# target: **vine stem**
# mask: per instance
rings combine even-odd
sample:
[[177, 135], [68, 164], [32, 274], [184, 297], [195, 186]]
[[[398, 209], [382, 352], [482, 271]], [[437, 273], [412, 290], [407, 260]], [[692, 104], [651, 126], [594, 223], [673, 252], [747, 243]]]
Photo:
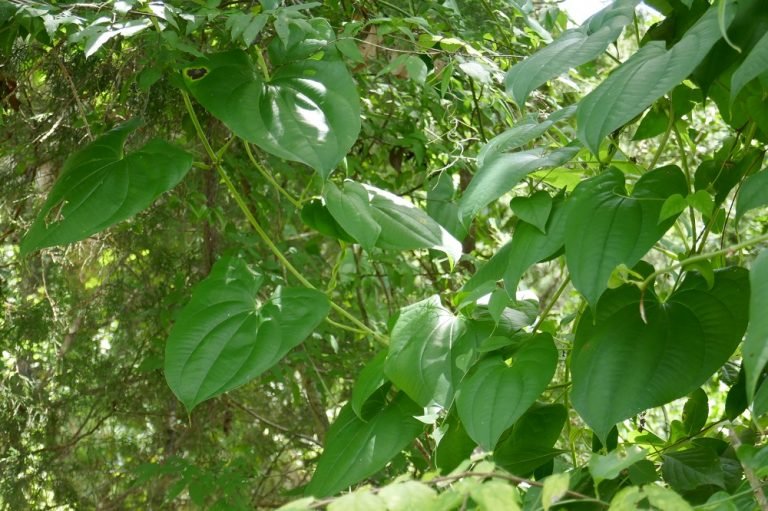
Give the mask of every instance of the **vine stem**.
[[540, 326], [549, 314], [570, 282], [570, 275], [567, 275], [564, 280], [556, 291], [548, 304], [542, 312], [532, 329], [532, 333], [536, 333]]
[[[188, 94], [182, 90], [182, 96], [187, 110], [199, 138], [218, 173], [228, 190], [230, 194], [237, 204], [253, 229], [284, 267], [306, 288], [317, 290], [315, 286], [309, 281], [302, 274], [285, 256], [272, 240], [268, 233], [263, 229], [254, 215], [222, 166], [219, 158], [212, 148], [199, 122]], [[358, 331], [370, 335], [384, 346], [388, 344], [387, 338], [370, 328], [329, 298], [330, 307], [357, 327]]]
[[278, 190], [278, 192], [284, 196], [296, 209], [301, 210], [302, 204], [281, 186], [277, 182], [271, 174], [258, 161], [253, 154], [250, 148], [250, 144], [246, 141], [243, 142], [246, 152], [252, 164], [267, 181]]
[[730, 254], [742, 249], [749, 247], [768, 240], [768, 233], [761, 236], [747, 240], [743, 242], [730, 247], [690, 257], [677, 262], [667, 267], [653, 272], [644, 280], [640, 284], [640, 289], [644, 291], [647, 287], [657, 276], [671, 272], [686, 265], [696, 262], [707, 260], [713, 257]]

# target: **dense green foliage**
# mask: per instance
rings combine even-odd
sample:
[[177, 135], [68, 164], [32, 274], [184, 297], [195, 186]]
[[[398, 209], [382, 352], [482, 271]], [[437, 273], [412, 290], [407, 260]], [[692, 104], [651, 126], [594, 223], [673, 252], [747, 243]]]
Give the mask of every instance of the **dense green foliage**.
[[633, 0], [617, 0], [576, 28], [554, 2], [490, 0], [231, 1], [0, 2], [0, 245], [0, 350], [0, 509], [317, 509], [344, 510], [557, 509], [768, 510], [768, 248], [768, 11], [761, 0], [647, 0], [653, 12]]

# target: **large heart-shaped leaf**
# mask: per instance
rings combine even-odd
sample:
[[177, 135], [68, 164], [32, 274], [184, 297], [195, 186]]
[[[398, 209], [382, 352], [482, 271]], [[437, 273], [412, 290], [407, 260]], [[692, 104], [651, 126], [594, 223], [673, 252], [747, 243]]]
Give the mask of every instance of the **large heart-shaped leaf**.
[[527, 341], [513, 357], [513, 363], [509, 367], [500, 357], [494, 357], [481, 361], [458, 387], [457, 400], [457, 410], [467, 432], [474, 441], [489, 450], [493, 449], [503, 432], [513, 425], [537, 399], [550, 382], [557, 366], [558, 354], [550, 334], [540, 334]]
[[66, 162], [60, 175], [30, 230], [21, 242], [21, 253], [25, 254], [40, 248], [75, 242], [86, 238], [136, 214], [150, 205], [158, 196], [174, 187], [186, 174], [192, 166], [192, 156], [178, 148], [160, 140], [151, 141], [138, 150], [126, 156], [123, 153], [123, 146], [128, 135], [141, 124], [137, 119], [120, 125], [71, 156]]
[[579, 322], [572, 357], [572, 397], [575, 408], [603, 442], [614, 424], [646, 409], [664, 404], [688, 394], [700, 386], [724, 363], [737, 347], [746, 328], [749, 293], [748, 272], [741, 267], [715, 272], [714, 286], [709, 290], [706, 280], [697, 274], [689, 274], [681, 285], [664, 303], [660, 303], [652, 291], [646, 290], [644, 297], [635, 286], [627, 285], [607, 292], [601, 297], [595, 317], [588, 309]]
[[750, 291], [751, 289], [749, 323], [743, 347], [743, 365], [746, 376], [746, 389], [749, 403], [752, 401], [761, 374], [768, 361], [768, 313], [768, 267], [768, 250], [763, 250], [753, 263], [750, 272]]
[[194, 288], [191, 300], [180, 313], [167, 341], [165, 359], [165, 376], [171, 389], [190, 411], [199, 403], [244, 384], [273, 366], [311, 333], [329, 312], [329, 303], [325, 295], [315, 290], [300, 288], [278, 288], [267, 302], [258, 308], [256, 297], [263, 280], [259, 274], [255, 273], [238, 257], [220, 259], [214, 266], [209, 276]]
[[384, 468], [387, 463], [410, 443], [423, 429], [423, 424], [413, 417], [422, 414], [422, 409], [413, 403], [405, 394], [401, 393], [389, 405], [382, 404], [382, 410], [367, 421], [360, 420], [349, 404], [343, 407], [338, 417], [327, 433], [325, 446], [312, 479], [306, 489], [307, 494], [322, 497], [332, 495]]
[[494, 451], [494, 461], [506, 470], [514, 474], [525, 477], [529, 475], [537, 468], [565, 451], [553, 448], [559, 437], [568, 415], [565, 407], [561, 404], [543, 404], [535, 403], [515, 424], [508, 435], [501, 439]]
[[593, 16], [578, 28], [565, 31], [553, 42], [526, 59], [510, 68], [505, 78], [506, 89], [518, 105], [523, 105], [529, 93], [547, 81], [560, 75], [572, 68], [583, 64], [600, 56], [610, 43], [616, 40], [625, 26], [633, 20], [634, 8], [639, 0], [620, 0]]
[[455, 382], [452, 350], [465, 327], [463, 320], [455, 316], [441, 304], [439, 296], [435, 295], [427, 299], [403, 308], [391, 332], [389, 352], [385, 365], [385, 375], [397, 386], [422, 407], [435, 403], [447, 408], [453, 398]]
[[574, 287], [580, 291], [593, 307], [606, 286], [612, 272], [621, 263], [631, 268], [645, 255], [673, 224], [679, 214], [673, 214], [659, 223], [660, 213], [665, 200], [673, 194], [687, 195], [686, 178], [680, 169], [674, 166], [667, 166], [646, 173], [636, 182], [631, 196], [627, 196], [624, 184], [624, 176], [617, 168], [612, 168], [600, 175], [582, 182], [575, 190], [571, 198], [565, 241], [566, 259]]
[[692, 73], [719, 39], [732, 18], [731, 8], [723, 27], [718, 24], [718, 6], [713, 6], [705, 14], [684, 36], [676, 45], [667, 51], [664, 41], [649, 42], [623, 63], [605, 80], [580, 102], [576, 115], [579, 138], [594, 154], [598, 154], [600, 144], [604, 137], [630, 121]]
[[335, 57], [329, 47], [323, 60], [310, 59], [274, 63], [277, 67], [268, 82], [258, 73], [245, 52], [236, 51], [214, 54], [194, 62], [183, 71], [185, 83], [192, 94], [209, 112], [221, 120], [238, 136], [279, 157], [307, 164], [325, 178], [344, 157], [356, 140], [360, 129], [360, 107], [355, 83], [343, 62]]
[[580, 149], [578, 146], [568, 146], [549, 152], [543, 149], [534, 149], [512, 153], [499, 153], [485, 158], [460, 200], [459, 209], [461, 217], [465, 220], [470, 219], [488, 204], [511, 190], [528, 174], [540, 169], [556, 167], [565, 163], [574, 157]]
[[341, 190], [331, 183], [326, 185], [325, 200], [329, 211], [338, 224], [365, 248], [369, 249], [375, 246], [383, 249], [400, 250], [410, 250], [428, 248], [443, 251], [453, 264], [461, 257], [462, 249], [461, 243], [425, 212], [408, 201], [391, 193], [368, 185], [363, 185], [347, 180]]

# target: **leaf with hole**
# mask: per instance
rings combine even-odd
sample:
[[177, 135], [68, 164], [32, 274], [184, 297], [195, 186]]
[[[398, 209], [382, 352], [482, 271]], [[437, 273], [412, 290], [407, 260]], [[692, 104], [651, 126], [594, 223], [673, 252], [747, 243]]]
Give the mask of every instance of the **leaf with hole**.
[[167, 340], [165, 354], [165, 375], [170, 388], [189, 411], [204, 401], [245, 384], [277, 363], [293, 348], [303, 342], [328, 314], [330, 306], [326, 296], [319, 291], [303, 288], [278, 288], [266, 303], [258, 306], [257, 295], [264, 278], [254, 271], [239, 257], [228, 257], [217, 261], [208, 277], [195, 286], [190, 301], [179, 314]]
[[526, 342], [513, 356], [510, 367], [499, 357], [493, 357], [480, 361], [459, 386], [456, 400], [458, 413], [467, 432], [474, 441], [489, 450], [493, 449], [503, 433], [515, 423], [536, 400], [551, 381], [557, 365], [558, 355], [552, 337], [548, 334], [539, 334]]
[[624, 176], [617, 168], [611, 168], [598, 176], [583, 181], [572, 194], [565, 239], [566, 259], [574, 287], [581, 292], [593, 307], [604, 290], [614, 269], [621, 264], [631, 268], [643, 257], [674, 223], [678, 215], [670, 212], [666, 219], [659, 221], [662, 209], [668, 198], [674, 194], [687, 195], [686, 177], [677, 166], [665, 166], [644, 174], [635, 184], [631, 195], [626, 194]]
[[192, 156], [177, 147], [160, 140], [152, 140], [136, 151], [125, 156], [123, 148], [127, 136], [140, 125], [140, 121], [132, 120], [113, 129], [67, 159], [59, 176], [32, 226], [21, 242], [20, 251], [22, 255], [41, 248], [72, 243], [84, 239], [132, 216], [150, 206], [157, 197], [176, 186], [191, 168]]
[[[183, 70], [184, 84], [203, 107], [220, 120], [238, 136], [281, 158], [306, 164], [326, 178], [347, 153], [356, 140], [360, 129], [360, 108], [356, 85], [344, 63], [328, 48], [323, 59], [283, 60], [273, 61], [276, 67], [268, 81], [258, 72], [245, 52], [237, 50], [209, 55], [192, 63]], [[278, 40], [272, 44], [282, 45]], [[297, 56], [290, 54], [281, 58]]]
[[572, 358], [573, 406], [602, 441], [614, 424], [647, 409], [667, 403], [693, 392], [727, 361], [738, 345], [746, 328], [749, 293], [748, 273], [743, 268], [729, 268], [715, 273], [714, 286], [710, 289], [705, 279], [697, 274], [689, 274], [676, 291], [661, 304], [652, 290], [647, 289], [644, 295], [632, 284], [605, 292], [598, 303], [596, 316], [588, 309], [578, 323]]

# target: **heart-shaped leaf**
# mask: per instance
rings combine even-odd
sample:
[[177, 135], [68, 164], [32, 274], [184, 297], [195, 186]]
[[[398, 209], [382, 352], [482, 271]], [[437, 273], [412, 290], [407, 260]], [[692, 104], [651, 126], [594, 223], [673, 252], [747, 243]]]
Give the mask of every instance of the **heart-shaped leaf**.
[[663, 41], [650, 41], [618, 67], [612, 74], [580, 102], [576, 115], [579, 138], [594, 154], [598, 154], [601, 141], [607, 135], [630, 121], [691, 74], [713, 46], [721, 37], [732, 17], [730, 8], [728, 18], [721, 27], [718, 21], [717, 6], [712, 6], [708, 11], [684, 36], [677, 44], [668, 50]]
[[572, 68], [590, 61], [600, 56], [610, 43], [616, 40], [625, 26], [633, 20], [634, 8], [639, 0], [620, 0], [593, 16], [578, 28], [565, 31], [553, 42], [532, 56], [513, 66], [508, 72], [505, 78], [506, 89], [518, 105], [523, 105], [529, 93], [547, 81], [560, 75]]
[[190, 411], [199, 403], [244, 384], [273, 366], [293, 348], [302, 342], [327, 315], [330, 307], [325, 295], [315, 290], [300, 288], [278, 288], [267, 302], [258, 308], [256, 298], [264, 278], [249, 268], [243, 260], [237, 257], [220, 259], [214, 266], [209, 276], [194, 288], [191, 300], [180, 313], [167, 341], [165, 359], [165, 376], [171, 389]]
[[581, 292], [593, 307], [600, 295], [606, 288], [612, 271], [621, 264], [632, 267], [645, 255], [673, 224], [678, 215], [674, 214], [659, 222], [660, 213], [667, 198], [674, 194], [687, 195], [687, 186], [685, 176], [677, 166], [666, 166], [644, 174], [635, 185], [631, 196], [627, 196], [624, 185], [624, 176], [617, 168], [611, 168], [599, 176], [583, 181], [572, 194], [565, 241], [566, 259], [574, 287]]
[[447, 408], [453, 398], [455, 381], [454, 375], [453, 348], [465, 328], [463, 320], [455, 316], [441, 304], [439, 296], [435, 295], [427, 299], [403, 308], [391, 332], [389, 352], [385, 365], [385, 373], [388, 378], [422, 407], [435, 403]]
[[527, 341], [514, 356], [512, 365], [508, 366], [500, 357], [494, 357], [481, 361], [458, 387], [457, 400], [457, 410], [467, 432], [474, 441], [489, 450], [493, 449], [503, 432], [513, 425], [537, 399], [550, 382], [557, 366], [557, 352], [550, 334], [540, 334]]
[[327, 433], [325, 446], [312, 479], [306, 489], [306, 493], [318, 497], [325, 497], [334, 494], [382, 469], [388, 462], [411, 442], [423, 429], [424, 425], [413, 417], [422, 413], [421, 408], [410, 400], [405, 394], [401, 393], [386, 407], [382, 401], [382, 410], [367, 421], [360, 420], [349, 404], [343, 407], [338, 417]]
[[360, 129], [360, 109], [356, 86], [348, 70], [332, 49], [328, 47], [323, 60], [310, 59], [274, 62], [277, 67], [268, 82], [257, 72], [246, 53], [240, 50], [214, 54], [194, 62], [183, 71], [186, 85], [194, 97], [212, 114], [221, 120], [238, 136], [281, 158], [306, 164], [326, 178], [347, 153], [356, 140]]
[[[660, 303], [652, 291], [647, 289], [643, 297], [636, 286], [628, 285], [608, 291], [601, 297], [595, 317], [588, 309], [579, 321], [572, 357], [572, 396], [574, 407], [603, 442], [614, 424], [646, 409], [664, 404], [689, 394], [703, 384], [729, 357], [737, 347], [746, 328], [749, 293], [748, 272], [741, 267], [715, 272], [714, 286], [709, 290], [706, 280], [697, 274], [689, 274], [681, 285], [664, 303]], [[645, 322], [640, 308], [644, 310]]]
[[546, 223], [550, 216], [552, 205], [552, 197], [545, 191], [540, 190], [527, 197], [520, 196], [513, 198], [510, 203], [510, 207], [520, 219], [534, 226], [544, 234], [546, 233]]
[[40, 248], [70, 243], [84, 239], [136, 214], [150, 205], [158, 196], [174, 187], [186, 174], [192, 166], [192, 156], [178, 148], [160, 140], [154, 140], [127, 156], [123, 155], [123, 146], [128, 135], [140, 125], [140, 121], [132, 120], [117, 127], [74, 154], [66, 162], [59, 177], [31, 228], [22, 241], [20, 251], [25, 254]]

